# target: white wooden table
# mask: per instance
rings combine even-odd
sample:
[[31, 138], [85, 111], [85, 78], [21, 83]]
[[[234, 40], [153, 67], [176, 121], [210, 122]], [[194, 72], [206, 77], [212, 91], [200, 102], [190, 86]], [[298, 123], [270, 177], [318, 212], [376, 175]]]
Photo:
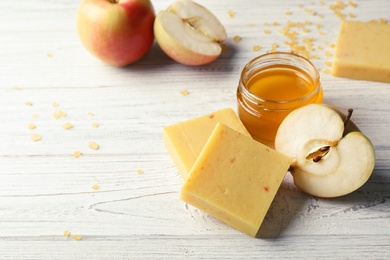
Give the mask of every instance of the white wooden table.
[[[329, 8], [337, 1], [251, 1], [247, 0], [199, 1], [218, 16], [228, 32], [227, 49], [216, 62], [202, 67], [187, 67], [173, 62], [155, 44], [143, 60], [124, 68], [115, 68], [100, 62], [89, 54], [80, 43], [75, 28], [75, 16], [79, 1], [44, 0], [1, 1], [0, 12], [0, 259], [101, 259], [244, 258], [341, 259], [390, 259], [390, 84], [351, 80], [332, 77], [328, 73], [341, 19]], [[320, 69], [326, 102], [343, 110], [354, 107], [353, 120], [375, 145], [377, 160], [375, 170], [370, 180], [358, 191], [337, 199], [319, 199], [306, 195], [295, 188], [288, 174], [262, 226], [262, 238], [250, 238], [179, 200], [179, 190], [183, 182], [163, 144], [162, 127], [228, 107], [236, 108], [235, 92], [241, 68], [252, 58], [270, 50], [275, 42], [279, 50], [290, 51], [284, 43], [287, 39], [279, 32], [289, 21], [306, 23], [306, 32], [300, 31], [302, 37], [315, 37], [312, 62]], [[343, 11], [349, 19], [366, 21], [383, 18], [390, 22], [390, 0], [355, 0], [356, 8], [348, 4]], [[155, 0], [153, 4], [157, 12], [167, 7], [172, 1]], [[91, 140], [101, 145], [97, 151], [87, 147]], [[52, 114], [61, 110], [67, 117], [55, 119]], [[33, 142], [31, 137], [35, 133], [41, 136], [41, 141]], [[68, 130], [61, 128], [67, 121], [74, 127]], [[82, 153], [78, 159], [72, 155], [76, 150]], [[234, 43], [233, 36], [241, 36], [241, 41]], [[189, 95], [180, 95], [181, 90], [189, 90]], [[254, 45], [261, 45], [262, 50], [254, 51]], [[36, 129], [29, 129], [29, 123], [35, 123]], [[63, 236], [64, 231], [70, 231], [70, 237]], [[77, 234], [81, 240], [71, 239]]]

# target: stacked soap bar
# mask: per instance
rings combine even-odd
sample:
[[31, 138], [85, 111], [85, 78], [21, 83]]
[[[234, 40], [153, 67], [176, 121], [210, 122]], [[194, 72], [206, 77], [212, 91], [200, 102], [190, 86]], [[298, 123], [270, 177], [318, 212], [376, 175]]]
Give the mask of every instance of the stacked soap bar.
[[343, 21], [341, 26], [332, 68], [332, 75], [340, 77], [344, 77], [354, 79], [386, 82], [390, 83], [390, 25], [372, 22], [367, 23], [356, 21]]
[[[182, 200], [210, 214], [229, 225], [251, 236], [255, 237], [287, 171], [292, 159], [252, 139], [246, 131], [242, 129], [239, 119], [231, 109], [220, 112], [181, 123], [165, 128], [165, 141], [169, 152], [177, 165], [187, 165], [184, 170], [189, 169], [180, 193]], [[212, 128], [210, 132], [210, 122], [207, 117], [215, 118], [220, 113], [226, 115], [218, 118], [226, 118], [230, 119], [225, 121], [238, 127], [238, 131], [221, 122], [212, 123]], [[195, 132], [204, 138], [199, 139], [187, 138], [191, 136], [196, 136]], [[188, 150], [193, 150], [194, 146], [198, 147], [196, 151], [188, 155]]]
[[220, 122], [246, 135], [250, 135], [242, 123], [236, 115], [233, 109], [227, 108], [222, 110], [172, 125], [165, 127], [163, 131], [164, 135], [164, 143], [174, 162], [184, 180], [186, 179], [192, 167], [203, 148], [215, 126]]

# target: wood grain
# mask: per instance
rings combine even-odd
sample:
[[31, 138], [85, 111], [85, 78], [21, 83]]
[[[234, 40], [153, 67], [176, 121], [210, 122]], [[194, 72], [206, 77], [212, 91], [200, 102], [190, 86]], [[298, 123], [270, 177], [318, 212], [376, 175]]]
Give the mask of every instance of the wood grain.
[[[255, 258], [326, 259], [389, 259], [390, 252], [390, 84], [335, 78], [326, 73], [334, 49], [330, 45], [336, 41], [340, 20], [329, 7], [337, 1], [232, 1], [197, 1], [213, 11], [225, 26], [228, 33], [227, 49], [215, 63], [199, 67], [187, 67], [171, 61], [156, 44], [142, 60], [125, 68], [115, 68], [102, 63], [90, 55], [80, 43], [75, 28], [75, 16], [79, 1], [33, 0], [29, 1], [3, 1], [0, 10], [0, 163], [0, 259], [133, 259], [212, 258], [251, 259]], [[369, 181], [358, 191], [337, 199], [318, 199], [302, 193], [294, 186], [291, 176], [287, 175], [260, 230], [261, 238], [254, 240], [179, 200], [179, 191], [182, 181], [163, 144], [162, 130], [164, 126], [228, 107], [236, 107], [235, 91], [242, 67], [251, 59], [270, 50], [273, 43], [279, 44], [278, 50], [289, 51], [284, 42], [288, 39], [278, 32], [290, 22], [309, 22], [310, 32], [300, 32], [301, 41], [304, 37], [315, 37], [313, 54], [319, 55], [312, 62], [319, 68], [326, 102], [343, 110], [354, 107], [353, 120], [374, 144], [377, 158], [375, 171]], [[390, 21], [390, 2], [383, 0], [355, 0], [356, 9], [347, 2], [343, 12], [351, 19], [366, 21], [383, 18]], [[171, 0], [153, 1], [156, 12], [166, 8]], [[56, 119], [52, 114], [61, 110], [66, 113], [67, 117]], [[87, 147], [91, 140], [100, 144], [97, 151]], [[35, 133], [41, 134], [42, 141], [33, 142], [30, 136]], [[67, 121], [74, 127], [68, 130], [61, 128]], [[72, 241], [72, 235], [81, 235], [82, 241]], [[253, 51], [253, 45], [262, 45], [261, 51]], [[75, 150], [82, 153], [79, 158], [72, 157]], [[233, 36], [240, 36], [242, 40], [235, 44]], [[72, 232], [70, 238], [63, 235], [65, 230]], [[189, 90], [189, 95], [180, 95], [181, 90]], [[29, 123], [35, 123], [36, 129], [28, 129]], [[234, 11], [234, 18], [228, 15], [229, 10]], [[92, 127], [95, 121], [100, 127]], [[308, 14], [315, 9], [316, 15]]]

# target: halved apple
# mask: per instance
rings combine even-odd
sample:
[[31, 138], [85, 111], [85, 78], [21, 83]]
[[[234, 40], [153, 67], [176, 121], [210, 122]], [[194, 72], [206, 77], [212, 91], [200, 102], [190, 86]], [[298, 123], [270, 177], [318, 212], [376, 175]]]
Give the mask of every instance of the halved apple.
[[277, 132], [275, 140], [275, 149], [295, 159], [291, 166], [294, 182], [298, 188], [309, 194], [320, 197], [336, 197], [348, 194], [360, 188], [370, 177], [375, 165], [375, 152], [372, 144], [368, 138], [362, 133], [358, 129], [350, 120], [352, 110], [347, 117], [332, 107], [321, 104], [311, 104], [295, 110], [288, 115], [281, 124]]
[[195, 66], [210, 63], [219, 57], [222, 51], [221, 44], [227, 37], [225, 29], [218, 19], [206, 8], [190, 0], [177, 0], [170, 5], [167, 9], [159, 12], [156, 17], [154, 24], [154, 34], [157, 41], [162, 50], [170, 57], [174, 60], [185, 65]]

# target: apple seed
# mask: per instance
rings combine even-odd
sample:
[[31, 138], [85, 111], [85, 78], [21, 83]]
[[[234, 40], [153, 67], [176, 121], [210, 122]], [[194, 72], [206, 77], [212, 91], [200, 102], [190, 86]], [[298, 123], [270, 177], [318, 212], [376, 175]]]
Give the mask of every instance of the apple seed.
[[313, 159], [313, 162], [319, 162], [322, 158], [323, 156], [318, 155], [317, 157], [316, 155]]
[[329, 152], [330, 148], [330, 146], [328, 145], [321, 147], [314, 151], [308, 154], [309, 155], [305, 158], [308, 159], [312, 159], [314, 163], [315, 162], [318, 162]]
[[319, 150], [322, 152], [325, 152], [329, 150], [330, 146], [325, 146], [323, 148], [322, 146]]

